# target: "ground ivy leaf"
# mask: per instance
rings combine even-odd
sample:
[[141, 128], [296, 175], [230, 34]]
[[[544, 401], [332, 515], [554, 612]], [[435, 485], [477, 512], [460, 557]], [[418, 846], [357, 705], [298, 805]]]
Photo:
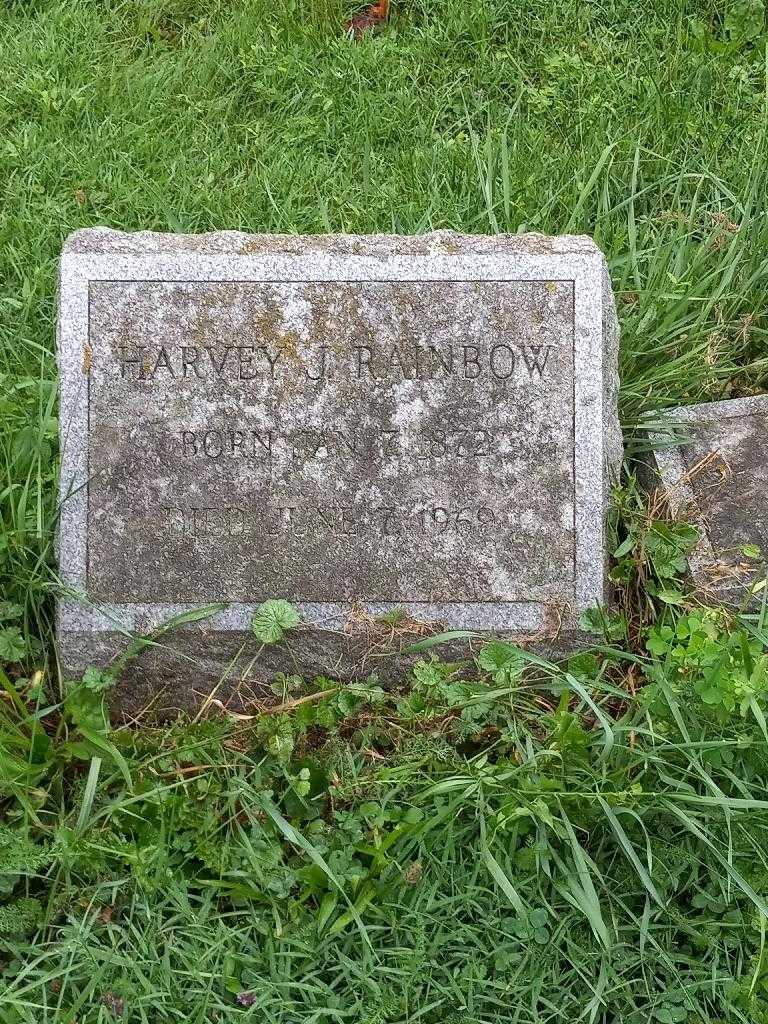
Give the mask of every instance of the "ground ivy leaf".
[[21, 661], [24, 657], [27, 651], [27, 644], [18, 627], [13, 626], [0, 629], [0, 660], [13, 663]]
[[280, 599], [272, 599], [264, 602], [260, 605], [253, 617], [252, 628], [255, 636], [264, 644], [273, 644], [278, 642], [283, 638], [285, 631], [298, 626], [301, 620], [299, 613], [290, 602]]
[[723, 695], [721, 690], [715, 687], [713, 687], [703, 691], [701, 694], [702, 699], [706, 704], [715, 705], [721, 703]]

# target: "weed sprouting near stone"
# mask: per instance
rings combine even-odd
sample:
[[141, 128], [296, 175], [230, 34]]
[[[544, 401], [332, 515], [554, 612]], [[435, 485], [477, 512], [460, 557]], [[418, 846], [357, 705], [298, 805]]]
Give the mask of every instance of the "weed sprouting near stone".
[[[229, 228], [276, 232], [565, 231], [589, 233], [607, 255], [622, 322], [621, 407], [630, 471], [643, 456], [660, 409], [766, 391], [766, 16], [760, 0], [687, 4], [405, 0], [391, 5], [386, 25], [354, 42], [343, 29], [369, 5], [338, 0], [121, 0], [8, 0], [0, 11], [0, 164], [4, 193], [0, 257], [0, 1022], [11, 1024], [261, 1020], [276, 1024], [525, 1024], [583, 1020], [599, 1024], [764, 1024], [768, 1019], [768, 760], [765, 611], [727, 612], [694, 599], [685, 581], [692, 531], [651, 508], [628, 475], [617, 499], [614, 575], [619, 607], [584, 621], [595, 645], [557, 667], [498, 639], [459, 664], [435, 637], [413, 636], [413, 670], [386, 690], [381, 680], [287, 679], [244, 720], [225, 714], [159, 726], [117, 727], [108, 710], [113, 671], [60, 682], [51, 643], [55, 566], [57, 410], [54, 351], [56, 262], [63, 238], [77, 227], [202, 231]], [[283, 644], [294, 623], [281, 612], [258, 625], [257, 642]], [[395, 614], [382, 626], [373, 672], [400, 624]]]

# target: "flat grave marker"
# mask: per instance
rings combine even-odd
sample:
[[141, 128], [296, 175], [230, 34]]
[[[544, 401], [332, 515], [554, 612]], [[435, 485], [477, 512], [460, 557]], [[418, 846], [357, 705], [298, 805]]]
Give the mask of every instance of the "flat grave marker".
[[[619, 463], [615, 311], [603, 257], [592, 241], [583, 237], [503, 236], [251, 236], [228, 232], [198, 236], [127, 234], [92, 228], [72, 235], [62, 254], [59, 327], [62, 462], [59, 562], [66, 593], [59, 602], [59, 639], [65, 666], [72, 671], [109, 659], [131, 634], [146, 633], [177, 614], [216, 601], [227, 609], [167, 640], [176, 667], [157, 670], [155, 684], [183, 685], [184, 678], [213, 681], [249, 638], [252, 613], [264, 599], [284, 598], [296, 604], [309, 628], [293, 657], [300, 670], [316, 671], [323, 639], [344, 631], [355, 614], [376, 616], [398, 609], [415, 620], [523, 636], [575, 630], [581, 611], [606, 600], [604, 524], [610, 478]], [[343, 652], [325, 668], [349, 674]], [[153, 676], [150, 651], [143, 674]]]
[[[703, 600], [739, 606], [760, 603], [764, 594], [759, 586], [751, 598], [750, 591], [765, 580], [765, 558], [768, 554], [768, 461], [765, 454], [765, 439], [768, 432], [768, 396], [763, 395], [696, 405], [670, 410], [665, 415], [669, 424], [668, 433], [656, 433], [654, 456], [665, 498], [673, 515], [687, 520], [698, 529], [700, 538], [689, 558], [694, 585]], [[670, 446], [670, 441], [685, 441]]]

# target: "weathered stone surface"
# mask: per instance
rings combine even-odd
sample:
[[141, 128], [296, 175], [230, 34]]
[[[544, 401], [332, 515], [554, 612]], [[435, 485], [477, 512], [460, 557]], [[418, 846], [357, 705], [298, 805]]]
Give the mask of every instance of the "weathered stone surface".
[[[749, 604], [751, 589], [766, 576], [762, 559], [746, 557], [743, 550], [746, 545], [753, 545], [768, 553], [768, 459], [765, 452], [765, 439], [768, 432], [768, 396], [757, 396], [674, 409], [667, 413], [668, 429], [654, 435], [654, 457], [664, 495], [672, 515], [688, 521], [699, 529], [700, 539], [690, 557], [690, 567], [698, 595], [704, 600], [735, 605]], [[758, 589], [752, 603], [762, 600], [762, 590]]]
[[[399, 607], [410, 620], [545, 639], [574, 634], [581, 610], [605, 600], [604, 513], [622, 445], [616, 415], [618, 331], [603, 255], [584, 237], [424, 235], [419, 237], [289, 236], [121, 234], [98, 228], [71, 235], [62, 254], [59, 329], [62, 442], [60, 567], [69, 595], [60, 601], [59, 636], [63, 663], [71, 673], [114, 656], [132, 634], [147, 632], [179, 612], [214, 601], [228, 604], [216, 617], [163, 637], [161, 646], [144, 652], [125, 678], [123, 701], [132, 706], [164, 684], [171, 688], [170, 706], [190, 704], [209, 691], [236, 657], [220, 692], [258, 688], [276, 670], [351, 676], [390, 667], [372, 618]], [[257, 654], [247, 632], [255, 605], [277, 596], [297, 603], [308, 626], [284, 651]]]

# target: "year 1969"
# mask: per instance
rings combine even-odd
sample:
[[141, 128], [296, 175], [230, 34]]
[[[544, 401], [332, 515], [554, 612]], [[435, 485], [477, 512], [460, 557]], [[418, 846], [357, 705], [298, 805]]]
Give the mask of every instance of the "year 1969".
[[488, 506], [451, 508], [440, 506], [420, 508], [415, 514], [419, 531], [426, 535], [454, 532], [465, 534], [478, 533], [482, 534], [493, 530], [497, 523], [496, 512]]

